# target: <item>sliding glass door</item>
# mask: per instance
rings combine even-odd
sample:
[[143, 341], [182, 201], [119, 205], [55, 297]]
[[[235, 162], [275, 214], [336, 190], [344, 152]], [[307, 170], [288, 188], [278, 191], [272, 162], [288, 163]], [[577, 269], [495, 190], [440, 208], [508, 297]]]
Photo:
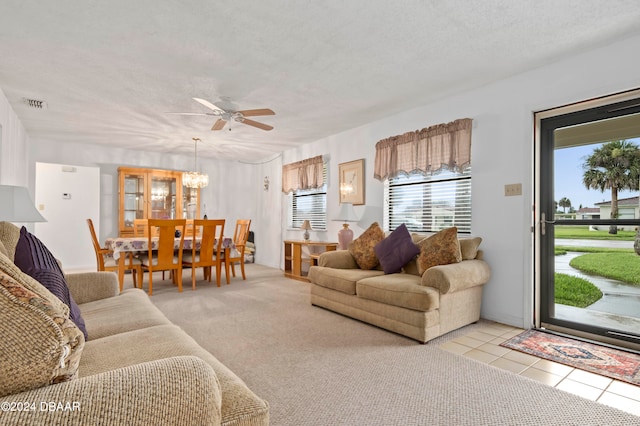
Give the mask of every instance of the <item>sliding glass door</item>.
[[537, 315], [535, 324], [542, 327], [636, 349], [640, 348], [640, 255], [633, 250], [640, 221], [640, 92], [636, 98], [592, 101], [537, 114], [536, 205], [537, 224], [535, 236], [536, 254]]

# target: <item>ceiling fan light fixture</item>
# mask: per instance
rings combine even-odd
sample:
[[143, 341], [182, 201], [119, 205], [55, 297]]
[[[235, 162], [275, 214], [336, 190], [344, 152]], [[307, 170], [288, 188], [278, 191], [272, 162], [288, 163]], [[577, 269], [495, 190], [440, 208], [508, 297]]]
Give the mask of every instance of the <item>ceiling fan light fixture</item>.
[[202, 188], [207, 186], [209, 182], [209, 178], [207, 174], [197, 172], [197, 144], [200, 140], [200, 138], [192, 138], [194, 141], [195, 152], [194, 157], [194, 171], [184, 172], [182, 178], [182, 182], [184, 187], [191, 188]]

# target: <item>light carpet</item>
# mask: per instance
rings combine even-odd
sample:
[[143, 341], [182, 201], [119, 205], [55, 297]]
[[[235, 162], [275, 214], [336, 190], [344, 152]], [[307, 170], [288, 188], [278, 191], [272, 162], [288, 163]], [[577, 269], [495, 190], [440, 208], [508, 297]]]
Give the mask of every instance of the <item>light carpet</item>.
[[247, 266], [247, 281], [237, 278], [219, 288], [213, 283], [199, 281], [196, 292], [186, 285], [182, 294], [168, 281], [154, 280], [153, 302], [172, 320], [244, 380], [251, 389], [271, 404], [271, 425], [601, 425], [640, 425], [640, 418], [621, 411], [542, 384], [533, 380], [442, 350], [438, 346], [448, 340], [470, 332], [483, 325], [472, 325], [422, 345], [412, 340], [311, 305], [309, 301], [309, 284], [284, 278], [280, 270], [253, 264]]

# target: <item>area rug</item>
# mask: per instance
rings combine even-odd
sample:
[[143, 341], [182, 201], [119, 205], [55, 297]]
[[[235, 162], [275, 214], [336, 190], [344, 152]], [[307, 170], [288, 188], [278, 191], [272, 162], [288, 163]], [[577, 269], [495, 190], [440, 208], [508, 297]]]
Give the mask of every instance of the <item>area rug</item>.
[[501, 344], [502, 346], [539, 357], [545, 359], [604, 376], [636, 385], [640, 385], [640, 356], [629, 352], [589, 343], [535, 330], [528, 330]]

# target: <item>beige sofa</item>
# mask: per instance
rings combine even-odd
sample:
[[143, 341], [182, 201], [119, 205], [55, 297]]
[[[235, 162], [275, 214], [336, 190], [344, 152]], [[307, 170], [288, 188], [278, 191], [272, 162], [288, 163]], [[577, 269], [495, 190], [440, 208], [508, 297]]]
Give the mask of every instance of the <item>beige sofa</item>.
[[82, 273], [65, 275], [70, 291], [80, 308], [89, 336], [86, 342], [81, 332], [63, 317], [69, 313], [39, 287], [13, 264], [16, 242], [15, 230], [5, 222], [0, 224], [0, 329], [3, 336], [0, 351], [0, 423], [18, 425], [54, 424], [77, 425], [267, 425], [269, 421], [268, 403], [255, 395], [244, 382], [178, 327], [172, 324], [151, 302], [146, 293], [138, 289], [127, 289], [119, 295], [117, 276], [110, 272]]
[[[311, 283], [310, 298], [312, 305], [322, 307], [408, 337], [423, 343], [448, 332], [477, 321], [480, 317], [480, 312], [483, 286], [490, 279], [490, 267], [482, 258], [482, 250], [475, 250], [465, 256], [465, 245], [470, 240], [460, 240], [464, 260], [458, 263], [434, 266], [428, 269], [420, 277], [415, 259], [408, 263], [400, 273], [386, 274], [380, 269], [361, 270], [349, 250], [343, 250], [323, 253], [318, 260], [318, 265], [310, 267], [309, 278]], [[413, 235], [415, 240], [425, 237]]]

